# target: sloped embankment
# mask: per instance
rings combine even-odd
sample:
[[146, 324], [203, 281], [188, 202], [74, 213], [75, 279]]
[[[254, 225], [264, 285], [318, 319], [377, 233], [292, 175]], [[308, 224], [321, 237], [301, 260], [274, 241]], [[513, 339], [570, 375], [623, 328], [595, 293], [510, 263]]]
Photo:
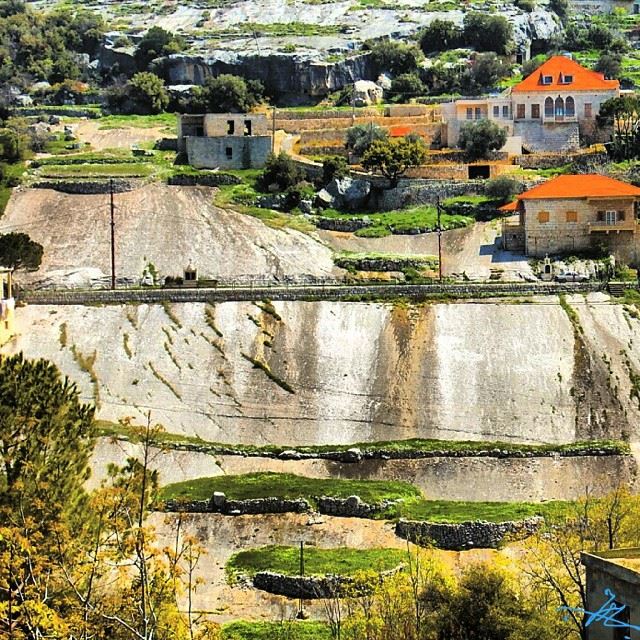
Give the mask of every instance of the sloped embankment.
[[297, 445], [353, 443], [422, 437], [449, 440], [501, 440], [507, 442], [557, 442], [636, 435], [640, 414], [630, 371], [640, 371], [640, 321], [619, 305], [604, 304], [602, 299], [571, 301], [585, 325], [581, 330], [555, 297], [524, 304], [474, 303], [412, 306], [371, 303], [304, 302], [196, 304], [93, 307], [25, 307], [17, 313], [20, 335], [9, 349], [51, 359], [80, 384], [85, 399], [98, 401], [98, 417], [114, 421], [126, 415], [141, 421], [147, 411], [171, 433], [196, 434], [209, 442]]

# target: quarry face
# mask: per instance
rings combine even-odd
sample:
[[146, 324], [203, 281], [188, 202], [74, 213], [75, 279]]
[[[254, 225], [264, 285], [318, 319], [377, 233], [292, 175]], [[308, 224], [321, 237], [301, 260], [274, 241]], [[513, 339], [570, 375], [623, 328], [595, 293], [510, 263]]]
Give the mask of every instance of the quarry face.
[[84, 400], [97, 402], [97, 418], [110, 421], [129, 416], [140, 423], [148, 411], [169, 431], [225, 443], [298, 445], [337, 444], [422, 437], [449, 440], [494, 440], [525, 443], [563, 443], [592, 438], [637, 437], [638, 401], [632, 391], [632, 377], [640, 368], [640, 320], [631, 317], [622, 305], [609, 304], [603, 296], [574, 296], [569, 301], [579, 320], [572, 321], [555, 296], [522, 303], [405, 304], [330, 302], [275, 302], [104, 306], [28, 306], [17, 309], [19, 334], [8, 350], [51, 360], [80, 385]]

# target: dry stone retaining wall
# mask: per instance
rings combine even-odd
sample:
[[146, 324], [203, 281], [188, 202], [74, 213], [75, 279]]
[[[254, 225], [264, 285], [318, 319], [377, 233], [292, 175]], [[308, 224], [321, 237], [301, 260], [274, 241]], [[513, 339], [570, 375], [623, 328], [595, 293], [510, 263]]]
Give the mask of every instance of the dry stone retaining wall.
[[163, 511], [174, 512], [205, 513], [221, 513], [227, 515], [252, 515], [282, 513], [303, 513], [311, 510], [311, 505], [304, 499], [290, 500], [272, 497], [242, 500], [227, 500], [224, 494], [219, 493], [214, 495], [210, 500], [187, 501], [181, 500], [171, 500], [164, 502]]
[[426, 285], [317, 285], [273, 287], [203, 288], [167, 289], [141, 289], [74, 291], [51, 290], [25, 291], [20, 295], [20, 301], [29, 304], [57, 305], [110, 304], [142, 303], [155, 304], [167, 301], [176, 303], [205, 302], [251, 301], [263, 299], [296, 301], [313, 299], [332, 300], [347, 300], [370, 297], [377, 299], [404, 297], [416, 299], [437, 295], [443, 295], [463, 297], [513, 295], [549, 295], [587, 293], [603, 290], [604, 286], [600, 281], [580, 283], [525, 283], [481, 284], [473, 283], [449, 285], [430, 284]]
[[438, 548], [448, 550], [460, 551], [473, 548], [497, 548], [505, 541], [524, 539], [536, 533], [544, 521], [542, 517], [533, 517], [518, 521], [510, 521], [499, 523], [480, 521], [472, 521], [455, 524], [400, 520], [396, 526], [396, 535], [417, 544], [424, 545], [432, 543]]

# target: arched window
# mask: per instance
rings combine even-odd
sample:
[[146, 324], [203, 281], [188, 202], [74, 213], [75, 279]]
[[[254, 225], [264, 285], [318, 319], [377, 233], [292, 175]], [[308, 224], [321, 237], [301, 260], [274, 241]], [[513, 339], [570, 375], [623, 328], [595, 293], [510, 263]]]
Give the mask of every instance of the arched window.
[[567, 117], [574, 117], [575, 115], [575, 102], [573, 98], [569, 96], [569, 97], [566, 98], [565, 105], [565, 113]]
[[556, 119], [563, 118], [565, 114], [565, 108], [564, 101], [559, 95], [555, 101], [555, 115]]
[[544, 110], [545, 118], [553, 118], [554, 114], [554, 102], [552, 98], [551, 97], [547, 97], [544, 104]]

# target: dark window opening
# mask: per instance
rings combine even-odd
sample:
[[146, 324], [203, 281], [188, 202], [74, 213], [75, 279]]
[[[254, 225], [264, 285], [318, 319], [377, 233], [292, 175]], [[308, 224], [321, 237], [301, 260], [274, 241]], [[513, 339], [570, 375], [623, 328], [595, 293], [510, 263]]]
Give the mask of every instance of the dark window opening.
[[233, 135], [235, 131], [235, 122], [232, 120], [228, 120], [227, 123], [227, 135]]
[[204, 137], [204, 127], [202, 126], [196, 126], [194, 132], [194, 136], [197, 137]]
[[184, 280], [187, 281], [195, 281], [196, 279], [196, 275], [197, 275], [195, 270], [185, 270], [184, 273]]
[[468, 170], [468, 179], [486, 179], [490, 178], [490, 165], [469, 165]]
[[244, 123], [244, 135], [247, 136], [251, 136], [252, 134], [252, 124], [251, 120], [245, 120]]
[[231, 160], [233, 157], [233, 152], [232, 147], [226, 147], [225, 151], [227, 160]]
[[631, 633], [630, 624], [630, 611], [629, 606], [624, 605], [621, 603], [615, 602], [615, 607], [621, 610], [615, 616], [615, 620], [621, 623], [624, 626], [618, 626], [614, 627], [613, 640], [624, 640], [630, 637]]

